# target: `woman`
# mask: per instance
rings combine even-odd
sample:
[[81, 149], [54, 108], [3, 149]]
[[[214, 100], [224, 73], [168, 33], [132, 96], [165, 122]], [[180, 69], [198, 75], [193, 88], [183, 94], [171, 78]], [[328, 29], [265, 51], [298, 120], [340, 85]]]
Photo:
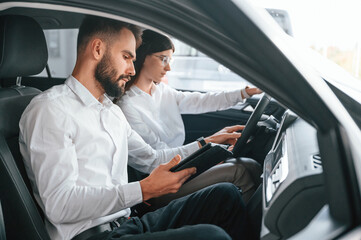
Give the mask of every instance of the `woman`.
[[[175, 90], [160, 81], [170, 69], [170, 63], [174, 50], [174, 46], [170, 39], [165, 36], [149, 30], [145, 30], [142, 37], [143, 41], [136, 53], [137, 59], [134, 64], [137, 74], [126, 84], [126, 93], [117, 104], [120, 106], [132, 128], [141, 135], [143, 139], [155, 149], [178, 148], [185, 151], [183, 157], [188, 155], [200, 147], [198, 141], [182, 146], [185, 138], [185, 132], [181, 114], [186, 113], [201, 113], [225, 109], [233, 106], [245, 98], [261, 92], [258, 88], [249, 88], [229, 92], [213, 93], [183, 92]], [[214, 183], [219, 182], [232, 182], [237, 186], [242, 188], [242, 192], [251, 194], [255, 185], [251, 178], [250, 174], [241, 163], [226, 163], [214, 167], [182, 186], [181, 190], [176, 194], [169, 196], [170, 200], [189, 193]], [[129, 164], [139, 170], [140, 165], [130, 154], [129, 159]], [[206, 142], [210, 142], [213, 138], [209, 137], [204, 139]], [[250, 197], [245, 195], [245, 202]]]

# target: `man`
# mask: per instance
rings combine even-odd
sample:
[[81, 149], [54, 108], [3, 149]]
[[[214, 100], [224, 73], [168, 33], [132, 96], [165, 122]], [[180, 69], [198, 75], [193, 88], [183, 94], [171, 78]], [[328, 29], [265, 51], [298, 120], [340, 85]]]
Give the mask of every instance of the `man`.
[[[197, 170], [192, 168], [174, 173], [168, 170], [180, 161], [176, 149], [160, 150], [156, 151], [146, 144], [130, 127], [121, 111], [105, 94], [116, 97], [122, 94], [124, 85], [134, 73], [135, 48], [140, 38], [139, 28], [129, 24], [95, 17], [86, 17], [79, 30], [77, 57], [76, 65], [72, 74], [63, 85], [56, 86], [34, 98], [24, 112], [20, 122], [20, 149], [23, 155], [28, 175], [31, 181], [35, 197], [46, 215], [46, 227], [52, 239], [189, 239], [208, 239], [212, 237], [216, 239], [228, 239], [226, 232], [235, 240], [241, 237], [244, 218], [244, 207], [239, 191], [232, 184], [219, 184], [171, 202], [168, 206], [147, 214], [140, 218], [127, 219], [130, 213], [129, 207], [152, 198], [175, 192]], [[127, 183], [127, 159], [129, 151], [147, 160], [149, 167], [154, 169], [148, 177], [139, 182]], [[219, 140], [236, 139], [240, 134], [221, 134], [213, 137]]]

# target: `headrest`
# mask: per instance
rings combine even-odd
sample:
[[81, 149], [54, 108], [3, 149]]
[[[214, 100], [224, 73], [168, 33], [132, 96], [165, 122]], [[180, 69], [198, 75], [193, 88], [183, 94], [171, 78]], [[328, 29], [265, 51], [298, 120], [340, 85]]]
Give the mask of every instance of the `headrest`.
[[45, 37], [42, 29], [36, 21], [30, 17], [17, 15], [6, 15], [0, 17], [0, 74], [0, 78], [9, 77], [14, 77], [34, 75], [40, 73], [45, 68], [48, 58], [48, 52]]

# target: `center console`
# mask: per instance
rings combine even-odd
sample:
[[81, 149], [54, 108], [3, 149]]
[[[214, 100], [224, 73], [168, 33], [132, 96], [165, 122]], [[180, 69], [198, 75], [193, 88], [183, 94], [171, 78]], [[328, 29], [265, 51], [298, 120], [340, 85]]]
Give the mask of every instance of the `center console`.
[[271, 150], [266, 157], [264, 163], [263, 186], [263, 214], [261, 232], [261, 239], [284, 239], [293, 235], [305, 227], [317, 213], [325, 204], [324, 186], [322, 172], [322, 162], [319, 153], [316, 131], [313, 127], [290, 111], [286, 111], [283, 117]]

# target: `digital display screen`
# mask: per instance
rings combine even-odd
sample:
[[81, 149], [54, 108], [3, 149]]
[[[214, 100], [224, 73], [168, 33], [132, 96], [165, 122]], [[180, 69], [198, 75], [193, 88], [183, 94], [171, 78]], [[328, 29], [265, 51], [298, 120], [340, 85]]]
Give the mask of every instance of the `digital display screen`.
[[265, 195], [266, 205], [267, 207], [279, 185], [284, 181], [288, 174], [288, 160], [286, 152], [285, 145], [285, 136], [287, 128], [297, 119], [297, 115], [288, 110], [287, 110], [283, 116], [275, 139], [271, 150], [266, 157], [264, 165], [264, 175]]
[[282, 158], [282, 141], [284, 134], [281, 134], [281, 138], [280, 136], [279, 141], [274, 152], [274, 157], [272, 163], [272, 169], [274, 168], [278, 161], [278, 160]]
[[272, 147], [272, 150], [275, 150], [279, 144], [283, 136], [285, 131], [297, 118], [298, 117], [291, 112], [292, 111], [287, 110], [284, 114], [281, 121], [280, 126], [278, 130], [277, 134]]

